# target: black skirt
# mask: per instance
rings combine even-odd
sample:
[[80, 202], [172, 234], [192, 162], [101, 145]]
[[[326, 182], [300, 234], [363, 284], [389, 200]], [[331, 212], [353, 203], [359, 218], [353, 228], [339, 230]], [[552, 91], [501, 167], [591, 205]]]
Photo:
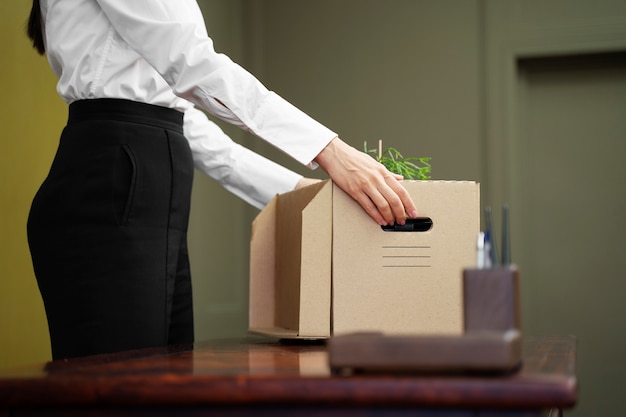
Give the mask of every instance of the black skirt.
[[175, 110], [131, 101], [114, 99], [80, 100], [70, 105], [68, 123], [61, 136], [59, 147], [48, 176], [33, 200], [28, 222], [28, 239], [35, 273], [46, 311], [51, 339], [53, 359], [65, 358], [171, 344], [193, 342], [193, 318], [191, 284], [186, 241], [193, 174], [193, 163], [190, 149], [182, 129], [182, 113]]

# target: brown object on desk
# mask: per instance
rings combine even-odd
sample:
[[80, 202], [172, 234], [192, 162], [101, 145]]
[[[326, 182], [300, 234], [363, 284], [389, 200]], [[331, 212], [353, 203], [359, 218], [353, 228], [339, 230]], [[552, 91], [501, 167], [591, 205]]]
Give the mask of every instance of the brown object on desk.
[[265, 339], [198, 343], [194, 346], [144, 350], [55, 362], [35, 367], [0, 372], [0, 416], [30, 416], [47, 415], [62, 416], [185, 415], [190, 417], [212, 415], [244, 415], [248, 414], [273, 416], [296, 415], [360, 415], [393, 414], [421, 416], [478, 416], [482, 415], [541, 416], [541, 409], [573, 407], [577, 398], [577, 381], [575, 371], [576, 341], [574, 337], [554, 337], [524, 338], [523, 343], [523, 368], [518, 372], [504, 376], [430, 376], [379, 374], [346, 376], [332, 375], [329, 371], [327, 349], [324, 344], [283, 344]]
[[336, 372], [381, 372], [440, 372], [453, 373], [472, 372], [495, 373], [513, 372], [521, 366], [521, 333], [515, 329], [504, 332], [470, 332], [460, 336], [386, 336], [374, 333], [360, 333], [337, 336], [328, 340], [328, 347], [330, 366]]

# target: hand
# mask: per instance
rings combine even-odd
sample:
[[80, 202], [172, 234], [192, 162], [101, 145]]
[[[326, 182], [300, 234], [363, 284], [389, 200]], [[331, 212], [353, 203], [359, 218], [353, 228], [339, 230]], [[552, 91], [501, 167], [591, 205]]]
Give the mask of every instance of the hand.
[[328, 174], [337, 185], [361, 205], [372, 219], [381, 225], [405, 224], [407, 217], [417, 218], [417, 210], [409, 194], [399, 182], [404, 177], [390, 172], [382, 165], [369, 156], [350, 146], [337, 137], [330, 142], [320, 153], [315, 160]]

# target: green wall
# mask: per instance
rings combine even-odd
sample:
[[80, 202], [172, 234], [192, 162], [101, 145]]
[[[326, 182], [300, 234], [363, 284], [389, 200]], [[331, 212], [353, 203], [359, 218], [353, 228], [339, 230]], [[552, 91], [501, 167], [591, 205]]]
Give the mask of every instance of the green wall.
[[49, 359], [49, 343], [45, 315], [32, 270], [26, 238], [26, 221], [32, 198], [48, 170], [56, 149], [56, 141], [65, 121], [66, 107], [55, 91], [55, 79], [44, 58], [37, 55], [30, 47], [24, 34], [25, 22], [30, 9], [28, 1], [2, 1], [0, 5], [0, 54], [2, 61], [0, 72], [3, 95], [0, 106], [0, 125], [2, 129], [0, 140], [0, 334], [0, 368]]

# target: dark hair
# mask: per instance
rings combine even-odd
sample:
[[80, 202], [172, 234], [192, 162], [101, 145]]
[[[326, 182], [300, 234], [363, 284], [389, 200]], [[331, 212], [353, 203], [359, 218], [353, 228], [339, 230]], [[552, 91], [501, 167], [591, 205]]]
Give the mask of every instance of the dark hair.
[[42, 23], [42, 18], [41, 13], [40, 4], [39, 0], [33, 0], [33, 2], [27, 26], [27, 35], [31, 40], [33, 46], [41, 56], [45, 53], [45, 47], [43, 38]]

